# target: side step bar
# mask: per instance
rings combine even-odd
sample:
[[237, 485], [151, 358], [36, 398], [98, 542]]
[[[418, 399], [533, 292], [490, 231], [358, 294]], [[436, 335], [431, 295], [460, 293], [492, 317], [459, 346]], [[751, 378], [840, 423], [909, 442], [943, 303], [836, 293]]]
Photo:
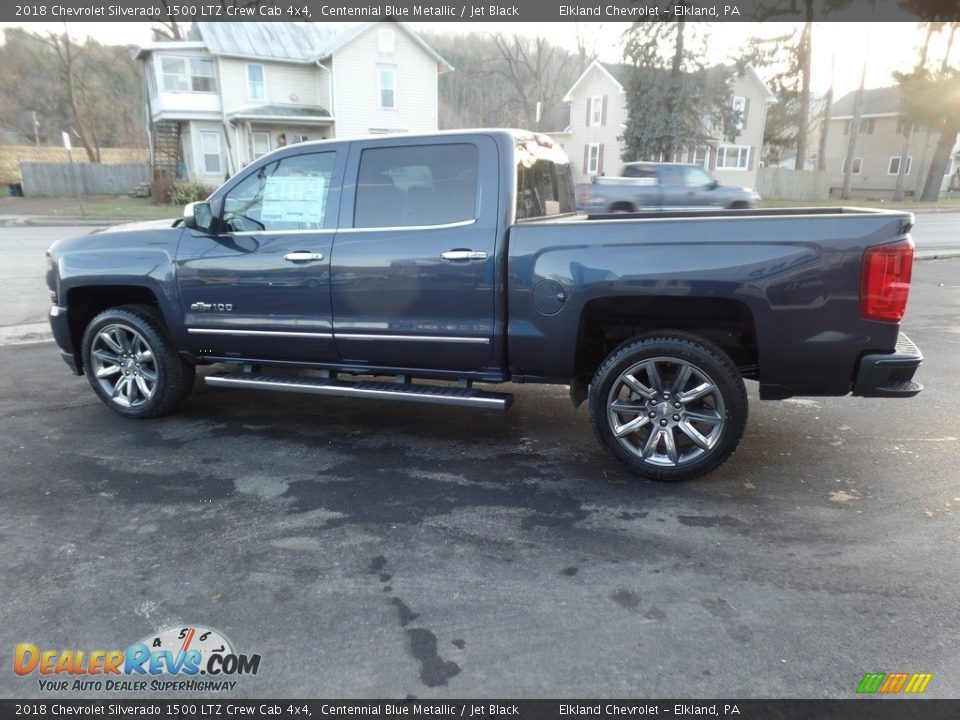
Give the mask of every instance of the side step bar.
[[466, 387], [454, 387], [419, 385], [406, 382], [344, 382], [338, 379], [294, 376], [275, 376], [250, 373], [230, 373], [223, 372], [209, 374], [205, 379], [206, 384], [213, 387], [221, 387], [304, 393], [340, 397], [361, 397], [384, 400], [395, 400], [497, 410], [504, 411], [512, 405], [513, 395], [481, 391]]

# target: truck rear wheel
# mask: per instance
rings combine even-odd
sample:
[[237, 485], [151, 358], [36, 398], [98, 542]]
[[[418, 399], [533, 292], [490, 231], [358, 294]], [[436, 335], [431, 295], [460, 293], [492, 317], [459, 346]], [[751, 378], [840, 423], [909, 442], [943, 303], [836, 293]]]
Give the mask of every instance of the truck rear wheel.
[[153, 307], [142, 305], [129, 305], [109, 309], [96, 316], [86, 329], [82, 343], [83, 363], [86, 375], [94, 391], [109, 408], [124, 416], [138, 419], [156, 417], [170, 412], [188, 395], [194, 383], [195, 367], [182, 359], [166, 332], [160, 315]]
[[746, 425], [747, 399], [743, 382], [732, 360], [716, 345], [695, 336], [677, 332], [643, 335], [618, 348], [600, 366], [590, 387], [589, 400], [592, 427], [599, 440], [634, 473], [647, 478], [666, 481], [686, 480], [709, 473], [725, 462], [738, 446]]

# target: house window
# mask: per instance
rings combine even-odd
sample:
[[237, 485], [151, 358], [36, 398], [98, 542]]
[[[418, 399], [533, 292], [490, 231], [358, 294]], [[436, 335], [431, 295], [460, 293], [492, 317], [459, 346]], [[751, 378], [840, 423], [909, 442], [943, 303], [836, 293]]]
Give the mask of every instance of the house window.
[[733, 99], [733, 108], [736, 116], [735, 123], [736, 130], [742, 130], [744, 126], [746, 115], [747, 99], [743, 96], [735, 96]]
[[[854, 175], [860, 175], [862, 168], [862, 158], [857, 157], [853, 159], [853, 162], [851, 174]], [[847, 172], [847, 162], [846, 158], [843, 160], [841, 172], [845, 175]]]
[[860, 123], [859, 132], [861, 134], [873, 134], [875, 127], [875, 118], [870, 118], [868, 119], [861, 119]]
[[271, 142], [270, 133], [265, 131], [254, 131], [251, 136], [252, 146], [252, 158], [255, 160], [270, 152], [271, 148]]
[[709, 153], [708, 148], [704, 146], [696, 148], [694, 152], [693, 164], [706, 169], [708, 161]]
[[744, 170], [748, 169], [750, 153], [750, 146], [721, 145], [717, 149], [717, 169], [723, 169]]
[[248, 95], [250, 100], [265, 100], [265, 73], [263, 65], [255, 64], [247, 64]]
[[200, 135], [203, 173], [208, 174], [219, 174], [222, 172], [221, 149], [220, 133], [216, 131], [201, 131]]
[[217, 92], [214, 61], [201, 58], [181, 58], [165, 57], [160, 60], [163, 76], [163, 87], [165, 91], [182, 92]]
[[602, 111], [603, 107], [603, 96], [594, 96], [590, 98], [590, 126], [598, 126], [602, 125], [603, 115]]
[[395, 38], [393, 30], [384, 28], [379, 30], [378, 37], [378, 49], [381, 54], [392, 54], [395, 50]]
[[[893, 156], [889, 158], [888, 169], [888, 175], [898, 175], [900, 171], [901, 156]], [[912, 162], [912, 157], [907, 157], [905, 171], [904, 175], [909, 175], [911, 170]]]
[[385, 109], [396, 109], [396, 93], [395, 70], [391, 68], [378, 68], [379, 107]]
[[587, 174], [594, 175], [598, 174], [599, 170], [600, 156], [600, 144], [590, 144], [588, 151]]

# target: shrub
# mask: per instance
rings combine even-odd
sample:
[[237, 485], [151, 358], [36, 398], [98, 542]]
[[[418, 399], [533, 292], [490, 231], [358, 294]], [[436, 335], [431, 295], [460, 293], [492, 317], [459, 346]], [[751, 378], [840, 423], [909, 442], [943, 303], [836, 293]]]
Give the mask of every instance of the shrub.
[[175, 205], [185, 205], [189, 203], [201, 201], [205, 200], [213, 191], [211, 188], [199, 183], [184, 181], [179, 181], [173, 184], [169, 194], [171, 203]]

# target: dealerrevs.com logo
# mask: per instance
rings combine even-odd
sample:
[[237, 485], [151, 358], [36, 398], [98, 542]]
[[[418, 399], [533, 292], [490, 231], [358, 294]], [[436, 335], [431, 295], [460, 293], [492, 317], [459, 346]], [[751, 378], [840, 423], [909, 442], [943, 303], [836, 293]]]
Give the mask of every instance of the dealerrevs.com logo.
[[261, 658], [259, 654], [246, 655], [236, 653], [231, 642], [218, 631], [198, 625], [165, 629], [129, 646], [126, 650], [73, 650], [43, 649], [32, 643], [17, 644], [14, 653], [14, 672], [19, 676], [38, 675], [39, 690], [52, 692], [73, 691], [233, 691], [238, 683], [233, 677], [258, 674]]

